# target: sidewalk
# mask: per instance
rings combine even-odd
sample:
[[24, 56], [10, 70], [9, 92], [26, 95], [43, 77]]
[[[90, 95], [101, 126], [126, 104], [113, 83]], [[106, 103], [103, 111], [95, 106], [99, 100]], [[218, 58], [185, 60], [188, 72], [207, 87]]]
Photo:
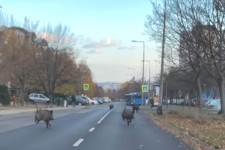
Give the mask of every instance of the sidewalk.
[[[29, 106], [27, 107], [22, 107], [18, 106], [14, 107], [5, 107], [3, 105], [1, 110], [0, 108], [0, 116], [3, 115], [9, 115], [23, 113], [30, 112], [34, 112], [36, 111], [36, 107], [33, 107], [33, 108]], [[40, 107], [40, 109], [56, 110], [64, 110], [69, 109], [67, 110], [72, 109], [83, 108], [82, 106], [78, 106], [74, 107], [70, 106], [66, 107], [60, 107], [54, 106], [52, 107]]]

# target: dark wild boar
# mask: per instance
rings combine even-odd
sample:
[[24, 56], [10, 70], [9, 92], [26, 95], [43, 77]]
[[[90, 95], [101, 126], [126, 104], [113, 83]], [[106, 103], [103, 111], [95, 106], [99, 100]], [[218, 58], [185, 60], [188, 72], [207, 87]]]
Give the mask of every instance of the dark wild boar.
[[114, 105], [112, 104], [109, 105], [110, 110], [114, 108]]
[[128, 127], [131, 122], [133, 118], [134, 120], [134, 114], [130, 109], [126, 109], [126, 106], [122, 113], [122, 117], [124, 121], [127, 120], [127, 121]]
[[52, 125], [49, 123], [51, 120], [55, 120], [53, 118], [53, 110], [42, 110], [40, 109], [36, 111], [35, 114], [35, 122], [37, 125], [40, 121], [44, 121], [46, 124], [47, 128]]
[[139, 105], [134, 105], [132, 106], [133, 114], [136, 110], [136, 114], [140, 108]]

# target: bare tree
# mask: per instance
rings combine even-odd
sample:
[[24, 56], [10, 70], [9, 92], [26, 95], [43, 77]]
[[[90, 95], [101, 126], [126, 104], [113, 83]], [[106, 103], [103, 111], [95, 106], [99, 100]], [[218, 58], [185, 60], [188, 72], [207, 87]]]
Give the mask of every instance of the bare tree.
[[25, 29], [29, 31], [30, 32], [36, 32], [38, 28], [39, 24], [39, 21], [31, 21], [31, 19], [30, 19], [25, 16], [24, 18], [24, 22], [22, 23], [16, 19], [13, 15], [11, 15], [4, 13], [1, 11], [0, 12], [0, 24], [1, 26], [10, 27], [20, 27]]
[[41, 42], [40, 42], [36, 46], [36, 54], [34, 55], [34, 59], [36, 63], [35, 76], [36, 74], [36, 82], [40, 84], [44, 91], [49, 94], [50, 98], [52, 99], [53, 94], [56, 88], [66, 83], [73, 81], [74, 74], [76, 71], [76, 66], [75, 57], [76, 53], [74, 50], [74, 45], [75, 41], [73, 33], [70, 30], [68, 26], [64, 26], [60, 24], [56, 25], [58, 26], [53, 27], [49, 24], [46, 26], [41, 28], [38, 34], [36, 35], [40, 38], [37, 40], [42, 41], [43, 38], [47, 44], [43, 46]]
[[41, 38], [45, 39], [49, 43], [49, 47], [51, 47], [55, 49], [62, 50], [69, 50], [74, 49], [74, 47], [76, 43], [76, 39], [73, 33], [71, 32], [69, 27], [65, 25], [59, 24], [55, 26], [53, 26], [50, 24], [41, 28], [38, 34], [37, 34], [39, 38]]
[[[78, 65], [77, 72], [77, 76], [76, 80], [77, 78], [76, 87], [76, 92], [79, 94], [85, 94], [91, 97], [95, 96], [94, 95], [95, 83], [93, 82], [92, 75], [91, 71], [87, 64], [85, 60], [81, 60], [81, 61]], [[85, 84], [85, 83], [89, 84], [89, 89], [88, 91], [84, 91], [83, 88], [83, 84]]]
[[40, 86], [41, 86], [44, 92], [49, 94], [50, 97], [52, 101], [52, 98], [53, 94], [56, 88], [66, 83], [70, 83], [72, 75], [71, 74], [73, 73], [72, 70], [74, 67], [74, 61], [72, 56], [74, 56], [72, 54], [65, 51], [59, 51], [59, 50], [48, 47], [41, 47], [40, 49], [37, 47], [34, 55], [33, 56], [35, 62], [34, 71], [35, 83]]
[[104, 92], [103, 88], [97, 85], [97, 83], [95, 83], [94, 93], [94, 97], [103, 97], [104, 96]]
[[[167, 53], [169, 60], [180, 68], [187, 73], [192, 72], [196, 80], [200, 97], [202, 99], [201, 95], [202, 91], [202, 87], [201, 78], [202, 72], [206, 73], [204, 70], [206, 70], [209, 75], [217, 81], [220, 91], [220, 95], [222, 107], [222, 113], [225, 114], [224, 80], [225, 71], [224, 66], [224, 24], [224, 6], [220, 1], [214, 1], [202, 0], [198, 1], [192, 0], [183, 1], [175, 0], [167, 0], [167, 34], [167, 47], [168, 53]], [[155, 3], [153, 3], [153, 7], [154, 13], [152, 16], [148, 16], [148, 21], [146, 25], [147, 29], [151, 30], [150, 34], [155, 36], [159, 38], [161, 35], [158, 29], [162, 28], [162, 9]], [[177, 59], [171, 55], [173, 51], [178, 51], [180, 57]], [[186, 68], [182, 67], [186, 66]]]
[[2, 46], [0, 49], [0, 54], [1, 52], [3, 58], [2, 61], [2, 66], [1, 70], [5, 77], [9, 77], [4, 81], [11, 81], [11, 85], [18, 86], [20, 90], [20, 98], [22, 106], [24, 103], [24, 97], [27, 92], [29, 84], [31, 77], [32, 67], [33, 67], [31, 55], [32, 55], [32, 49], [31, 51], [32, 45], [33, 37], [31, 33], [21, 28], [7, 28], [2, 32], [1, 36], [3, 40]]

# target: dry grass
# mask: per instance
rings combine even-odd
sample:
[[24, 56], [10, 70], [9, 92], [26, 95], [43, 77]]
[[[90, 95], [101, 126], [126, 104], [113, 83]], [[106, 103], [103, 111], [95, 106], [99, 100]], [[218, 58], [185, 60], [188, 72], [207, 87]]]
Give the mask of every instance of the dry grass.
[[[163, 116], [158, 116], [161, 119], [165, 121], [171, 125], [183, 131], [189, 135], [193, 137], [197, 138], [215, 148], [220, 149], [225, 149], [225, 122], [224, 117], [220, 116], [216, 114], [212, 114], [204, 110], [200, 112], [199, 109], [195, 108], [187, 109], [189, 108], [177, 107], [170, 107], [172, 108], [164, 109]], [[154, 111], [150, 113], [157, 116]]]

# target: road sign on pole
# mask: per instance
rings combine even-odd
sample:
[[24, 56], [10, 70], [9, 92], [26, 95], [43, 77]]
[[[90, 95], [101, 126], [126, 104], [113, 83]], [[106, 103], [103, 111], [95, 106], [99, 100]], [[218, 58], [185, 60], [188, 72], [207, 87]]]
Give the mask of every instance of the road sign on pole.
[[147, 85], [142, 85], [142, 93], [147, 93], [149, 90], [149, 86]]
[[83, 89], [84, 91], [88, 91], [89, 89], [89, 84], [83, 84]]

